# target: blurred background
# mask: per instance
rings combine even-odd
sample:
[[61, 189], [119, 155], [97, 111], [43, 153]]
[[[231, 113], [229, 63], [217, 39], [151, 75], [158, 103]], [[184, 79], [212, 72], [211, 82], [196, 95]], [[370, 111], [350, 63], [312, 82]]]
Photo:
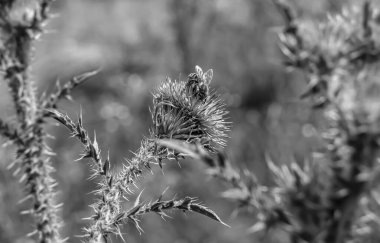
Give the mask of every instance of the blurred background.
[[[303, 73], [288, 73], [282, 65], [282, 57], [277, 44], [277, 34], [284, 20], [270, 0], [85, 0], [77, 1], [61, 0], [55, 1], [51, 11], [56, 15], [47, 24], [47, 33], [36, 43], [32, 73], [41, 94], [52, 90], [57, 79], [63, 82], [86, 71], [101, 69], [100, 73], [76, 89], [73, 94], [74, 101], [61, 101], [60, 108], [75, 118], [82, 109], [85, 126], [89, 131], [96, 131], [98, 141], [105, 157], [108, 149], [115, 170], [138, 149], [141, 140], [152, 124], [149, 111], [152, 100], [151, 92], [168, 76], [174, 79], [183, 79], [198, 65], [205, 70], [213, 68], [214, 76], [211, 86], [218, 91], [226, 102], [232, 128], [225, 152], [236, 168], [249, 168], [265, 184], [272, 183], [264, 159], [267, 154], [277, 163], [302, 162], [321, 148], [320, 137], [324, 124], [321, 114], [310, 109], [310, 103], [299, 98], [305, 87]], [[203, 216], [171, 211], [172, 218], [164, 221], [157, 215], [146, 215], [140, 223], [145, 232], [140, 235], [133, 225], [127, 225], [123, 230], [127, 242], [183, 243], [198, 242], [276, 242], [284, 235], [280, 232], [248, 234], [247, 230], [255, 221], [255, 213], [242, 212], [233, 218], [235, 204], [219, 196], [226, 186], [206, 175], [204, 165], [197, 161], [187, 160], [181, 162], [181, 167], [175, 162], [167, 162], [162, 173], [159, 168], [154, 168], [154, 174], [146, 176], [139, 181], [139, 190], [144, 189], [141, 199], [148, 200], [155, 199], [169, 186], [165, 198], [193, 196], [215, 211], [232, 228], [227, 228]], [[81, 219], [90, 216], [93, 210], [88, 206], [95, 200], [90, 192], [96, 188], [96, 181], [89, 180], [89, 164], [76, 162], [82, 146], [63, 129], [52, 122], [49, 131], [56, 137], [48, 142], [57, 155], [52, 158], [56, 172], [53, 176], [59, 181], [57, 200], [64, 203], [61, 213], [65, 223], [62, 234], [70, 237], [69, 242], [80, 242], [81, 228], [87, 224]], [[11, 148], [0, 149], [0, 242], [33, 242], [25, 236], [34, 228], [32, 219], [19, 213], [28, 207], [28, 203], [16, 204], [24, 195], [17, 178], [6, 167], [14, 156]], [[326, 11], [338, 11], [345, 0], [296, 1], [288, 1], [296, 8], [297, 14], [309, 18], [324, 18]], [[5, 83], [0, 82], [0, 109], [2, 118], [12, 117], [13, 109]], [[114, 238], [112, 242], [122, 242], [121, 238]]]

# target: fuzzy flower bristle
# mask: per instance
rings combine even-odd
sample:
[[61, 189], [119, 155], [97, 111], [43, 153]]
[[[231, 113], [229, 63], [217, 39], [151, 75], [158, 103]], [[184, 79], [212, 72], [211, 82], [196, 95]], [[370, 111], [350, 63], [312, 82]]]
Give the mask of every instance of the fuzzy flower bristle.
[[[206, 84], [202, 83], [203, 79], [199, 76], [199, 93], [195, 93], [193, 89], [189, 88], [190, 78], [195, 75], [190, 73], [188, 82], [182, 81], [173, 81], [169, 78], [158, 87], [154, 94], [152, 115], [153, 123], [153, 128], [151, 132], [155, 139], [163, 139], [165, 138], [183, 140], [190, 143], [199, 142], [208, 150], [213, 152], [219, 147], [223, 147], [225, 144], [226, 133], [229, 129], [228, 125], [225, 119], [227, 112], [224, 108], [224, 104], [214, 92], [209, 92]], [[203, 88], [207, 88], [206, 92]]]

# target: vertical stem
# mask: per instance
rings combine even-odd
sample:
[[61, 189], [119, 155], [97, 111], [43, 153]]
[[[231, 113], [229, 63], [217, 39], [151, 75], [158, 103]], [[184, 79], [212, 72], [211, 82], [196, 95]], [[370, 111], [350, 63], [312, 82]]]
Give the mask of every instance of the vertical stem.
[[[333, 181], [331, 193], [332, 210], [330, 212], [331, 218], [332, 220], [326, 236], [326, 242], [339, 243], [343, 243], [351, 237], [352, 227], [355, 220], [360, 198], [367, 192], [368, 185], [371, 181], [366, 178], [362, 178], [361, 173], [367, 168], [373, 168], [378, 154], [378, 147], [375, 139], [375, 135], [368, 133], [353, 135], [347, 135], [348, 139], [342, 144], [336, 143], [337, 148], [332, 151], [332, 156], [336, 156], [334, 160], [337, 164], [334, 169]], [[339, 151], [339, 147], [348, 147], [351, 151], [348, 158], [341, 158]], [[343, 162], [346, 171], [342, 170], [342, 165], [337, 165]], [[344, 195], [339, 196], [339, 191], [345, 191]], [[335, 140], [339, 140], [339, 135]]]
[[22, 143], [18, 145], [17, 153], [18, 161], [17, 163], [22, 174], [20, 181], [25, 183], [26, 191], [26, 199], [30, 199], [33, 201], [31, 209], [25, 212], [34, 216], [36, 223], [36, 229], [28, 235], [37, 234], [40, 243], [52, 243], [61, 242], [58, 230], [60, 225], [57, 215], [58, 208], [54, 204], [54, 191], [55, 181], [50, 175], [53, 170], [49, 158], [43, 155], [48, 152], [45, 145], [45, 134], [43, 126], [42, 113], [40, 106], [36, 98], [34, 83], [28, 76], [29, 70], [30, 55], [32, 42], [41, 32], [41, 27], [47, 17], [47, 9], [51, 1], [47, 0], [32, 0], [28, 2], [9, 0], [0, 2], [0, 29], [2, 45], [0, 47], [0, 68], [5, 72], [4, 79], [8, 85], [11, 93], [16, 112], [18, 125], [20, 128]]

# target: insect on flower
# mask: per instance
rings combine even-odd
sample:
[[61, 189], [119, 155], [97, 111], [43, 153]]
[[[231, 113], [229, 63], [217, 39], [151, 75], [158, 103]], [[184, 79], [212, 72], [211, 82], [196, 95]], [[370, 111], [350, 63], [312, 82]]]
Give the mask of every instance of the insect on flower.
[[203, 73], [202, 69], [198, 66], [195, 67], [197, 73], [193, 73], [189, 74], [188, 79], [186, 85], [187, 92], [194, 97], [201, 101], [205, 101], [209, 95], [209, 86], [211, 82], [213, 75], [213, 71], [214, 70], [210, 69], [204, 73]]

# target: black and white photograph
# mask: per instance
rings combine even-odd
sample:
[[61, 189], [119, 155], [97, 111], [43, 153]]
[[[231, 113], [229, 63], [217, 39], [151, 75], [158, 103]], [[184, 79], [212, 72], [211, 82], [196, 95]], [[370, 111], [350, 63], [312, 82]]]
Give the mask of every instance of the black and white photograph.
[[0, 243], [373, 243], [380, 242], [380, 0], [0, 0]]

